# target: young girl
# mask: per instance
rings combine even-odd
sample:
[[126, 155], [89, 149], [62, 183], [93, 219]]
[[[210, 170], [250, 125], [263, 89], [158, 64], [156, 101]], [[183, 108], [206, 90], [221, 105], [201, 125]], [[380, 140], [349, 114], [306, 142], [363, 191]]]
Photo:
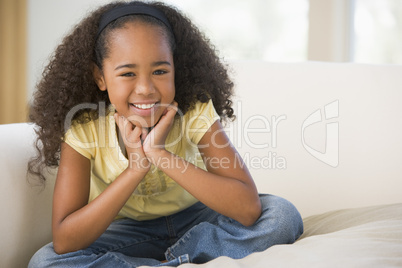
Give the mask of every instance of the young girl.
[[38, 251], [31, 260], [29, 267], [134, 267], [142, 265], [166, 265], [175, 266], [186, 262], [203, 263], [220, 256], [242, 258], [254, 252], [262, 251], [275, 244], [292, 243], [301, 235], [303, 227], [299, 213], [289, 201], [270, 195], [258, 195], [254, 182], [240, 157], [223, 130], [221, 120], [234, 118], [231, 106], [232, 84], [224, 67], [206, 39], [188, 19], [175, 9], [160, 3], [114, 2], [98, 9], [81, 22], [56, 50], [38, 85], [31, 111], [31, 120], [38, 125], [38, 157], [30, 162], [29, 170], [39, 175], [45, 166], [59, 166], [54, 192], [52, 225], [53, 241]]

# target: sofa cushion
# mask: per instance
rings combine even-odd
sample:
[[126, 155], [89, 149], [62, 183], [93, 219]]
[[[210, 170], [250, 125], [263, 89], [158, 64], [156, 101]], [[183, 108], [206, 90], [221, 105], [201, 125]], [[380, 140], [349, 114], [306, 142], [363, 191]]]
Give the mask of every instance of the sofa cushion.
[[30, 258], [41, 246], [51, 241], [51, 203], [54, 181], [54, 173], [47, 176], [48, 182], [44, 188], [30, 185], [27, 180], [27, 164], [29, 160], [34, 154], [33, 142], [35, 138], [33, 124], [10, 124], [6, 125], [0, 125], [0, 160], [1, 180], [0, 195], [2, 200], [1, 209], [2, 220], [0, 222], [0, 228], [2, 231], [0, 242], [0, 258], [2, 267], [26, 267]]

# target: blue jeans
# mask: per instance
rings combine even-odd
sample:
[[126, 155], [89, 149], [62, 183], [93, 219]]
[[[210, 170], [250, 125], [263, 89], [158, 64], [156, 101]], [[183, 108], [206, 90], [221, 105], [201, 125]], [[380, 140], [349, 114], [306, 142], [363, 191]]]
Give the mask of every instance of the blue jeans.
[[[236, 259], [242, 258], [254, 252], [263, 251], [273, 245], [293, 243], [303, 232], [303, 224], [299, 213], [291, 203], [279, 197], [271, 195], [260, 195], [262, 207], [262, 215], [253, 226], [246, 227], [235, 221], [212, 210], [199, 202], [192, 206], [176, 214], [169, 216], [147, 221], [136, 221], [129, 219], [122, 219], [114, 221], [100, 238], [87, 248], [78, 251], [60, 255], [55, 254], [52, 242], [40, 249], [32, 258], [28, 267], [135, 267], [143, 265], [154, 266], [177, 266], [183, 263], [204, 263], [220, 256], [226, 256]], [[168, 260], [163, 264], [161, 260]]]

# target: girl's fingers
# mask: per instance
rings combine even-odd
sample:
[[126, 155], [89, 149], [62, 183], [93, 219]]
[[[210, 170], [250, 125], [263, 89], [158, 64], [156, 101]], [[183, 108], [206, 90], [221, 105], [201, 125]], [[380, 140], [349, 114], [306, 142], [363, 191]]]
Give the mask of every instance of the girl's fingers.
[[175, 101], [174, 101], [166, 107], [162, 114], [162, 116], [166, 115], [169, 111], [174, 110], [177, 112], [178, 108], [178, 103]]
[[124, 143], [128, 146], [132, 147], [132, 148], [136, 147], [135, 144], [141, 141], [140, 136], [141, 138], [141, 128], [135, 126], [128, 120], [123, 116], [121, 116], [116, 113], [114, 117], [119, 129], [122, 134]]
[[[165, 121], [167, 118], [171, 120], [167, 120], [167, 121], [171, 121], [174, 116], [175, 116], [178, 110], [177, 104], [178, 103], [174, 101], [168, 106], [166, 108], [163, 112], [161, 117], [159, 121]], [[158, 123], [159, 124], [161, 122], [158, 122]]]
[[173, 101], [167, 108], [168, 112], [173, 110], [173, 111], [177, 112], [178, 110], [178, 103], [175, 101]]
[[114, 116], [120, 130], [123, 135], [123, 139], [126, 146], [132, 148], [138, 148], [138, 146], [142, 146], [143, 142], [149, 143], [148, 146], [157, 147], [163, 147], [167, 135], [173, 123], [176, 114], [178, 110], [178, 103], [174, 100], [165, 110], [162, 115], [159, 121], [156, 125], [151, 132], [146, 128], [134, 125], [135, 124], [123, 116], [116, 113]]
[[146, 150], [149, 150], [155, 148], [164, 148], [166, 138], [173, 124], [174, 118], [176, 114], [178, 109], [177, 106], [177, 102], [174, 101], [166, 108], [159, 121], [155, 126], [149, 133], [146, 140], [144, 140], [144, 144], [146, 144]]
[[178, 103], [177, 102], [173, 100], [172, 105], [172, 107], [176, 107], [177, 108], [178, 107]]
[[175, 101], [174, 101], [167, 107], [166, 111], [167, 111], [166, 113], [162, 118], [164, 122], [165, 127], [170, 128], [178, 111], [178, 103]]
[[138, 147], [138, 142], [140, 145], [141, 143], [141, 128], [134, 126], [134, 129], [128, 137], [129, 137], [129, 141], [133, 143], [133, 145], [137, 145], [137, 146], [132, 147], [134, 148]]
[[178, 103], [174, 101], [173, 103], [166, 108], [158, 124], [159, 125], [163, 126], [165, 128], [170, 126], [173, 121], [176, 114], [178, 110], [177, 104]]
[[149, 133], [147, 128], [142, 128], [141, 135], [141, 139], [143, 142], [146, 138], [148, 134]]

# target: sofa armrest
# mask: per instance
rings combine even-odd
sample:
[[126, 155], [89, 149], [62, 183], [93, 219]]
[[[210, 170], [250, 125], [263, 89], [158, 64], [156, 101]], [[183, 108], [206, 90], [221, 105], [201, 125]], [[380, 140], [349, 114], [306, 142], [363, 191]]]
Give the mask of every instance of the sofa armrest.
[[1, 185], [0, 189], [1, 207], [1, 214], [3, 219], [0, 223], [0, 229], [2, 230], [0, 242], [0, 267], [26, 267], [32, 255], [42, 246], [51, 241], [51, 208], [54, 179], [54, 174], [49, 174], [45, 188], [30, 185], [27, 180], [27, 164], [29, 160], [35, 153], [33, 144], [35, 136], [33, 124], [21, 123], [23, 124], [16, 124], [0, 125], [0, 155]]

